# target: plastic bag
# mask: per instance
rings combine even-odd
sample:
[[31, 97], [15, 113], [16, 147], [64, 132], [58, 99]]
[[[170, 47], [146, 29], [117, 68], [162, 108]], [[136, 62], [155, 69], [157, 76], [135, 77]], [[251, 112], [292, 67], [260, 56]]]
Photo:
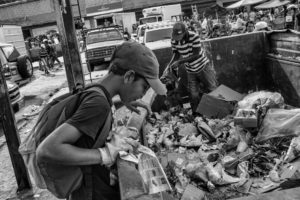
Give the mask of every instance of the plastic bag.
[[257, 143], [258, 142], [262, 142], [269, 139], [277, 137], [296, 136], [300, 136], [300, 109], [285, 110], [283, 109], [270, 109], [267, 113], [263, 121], [262, 125], [256, 138]]
[[241, 109], [251, 109], [256, 102], [257, 104], [257, 100], [262, 99], [268, 99], [273, 100], [271, 101], [280, 108], [284, 104], [284, 100], [280, 93], [275, 93], [264, 91], [258, 91], [260, 92], [256, 92], [249, 94], [242, 99], [244, 100], [239, 101], [238, 104], [238, 108]]
[[284, 159], [284, 161], [289, 162], [290, 162], [299, 157], [300, 155], [300, 136], [293, 138], [290, 145], [286, 155]]

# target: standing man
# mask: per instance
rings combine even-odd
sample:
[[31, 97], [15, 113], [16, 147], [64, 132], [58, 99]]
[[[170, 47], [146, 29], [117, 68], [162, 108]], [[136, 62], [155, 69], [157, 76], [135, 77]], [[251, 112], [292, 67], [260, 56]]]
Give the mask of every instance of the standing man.
[[[209, 60], [206, 56], [204, 51], [201, 47], [199, 35], [196, 33], [188, 31], [184, 24], [180, 22], [178, 22], [174, 25], [173, 30], [171, 43], [172, 45], [173, 56], [168, 66], [172, 69], [177, 69], [180, 65], [184, 64], [187, 72], [188, 80], [188, 87], [190, 92], [191, 98], [191, 103], [193, 111], [195, 112], [197, 108], [200, 98], [200, 94], [205, 92], [209, 92], [213, 90], [217, 87], [217, 83], [215, 71], [212, 65]], [[203, 87], [199, 86], [203, 84]]]
[[46, 44], [48, 40], [46, 39], [44, 39], [41, 44], [40, 47], [41, 47], [39, 52], [40, 60], [41, 58], [42, 67], [45, 69], [41, 69], [45, 72], [45, 76], [54, 76], [50, 73], [49, 68], [49, 55], [47, 51]]
[[125, 41], [127, 41], [131, 40], [131, 35], [128, 31], [128, 29], [126, 26], [123, 34], [123, 36]]
[[47, 52], [49, 56], [49, 60], [52, 66], [50, 67], [53, 68], [54, 68], [55, 62], [55, 61], [58, 62], [60, 68], [61, 66], [62, 68], [62, 65], [60, 61], [57, 56], [56, 48], [55, 47], [51, 42], [51, 40], [47, 40], [45, 44]]
[[[81, 97], [79, 106], [73, 115], [46, 137], [37, 149], [37, 161], [41, 166], [54, 165], [74, 167], [82, 169], [83, 175], [83, 180], [81, 186], [76, 190], [72, 192], [68, 200], [117, 200], [120, 198], [118, 188], [110, 184], [110, 168], [115, 162], [119, 152], [131, 150], [137, 143], [133, 139], [114, 135], [111, 140], [106, 141], [105, 145], [99, 148], [92, 148], [100, 134], [107, 119], [110, 115], [113, 97], [119, 95], [121, 100], [130, 110], [135, 110], [137, 106], [148, 108], [144, 103], [135, 101], [145, 94], [149, 87], [153, 88], [155, 92], [161, 95], [166, 95], [166, 87], [158, 80], [159, 72], [159, 64], [153, 52], [145, 46], [135, 42], [124, 42], [122, 45], [118, 46], [114, 52], [110, 63], [108, 75], [99, 83], [103, 92], [95, 92], [86, 94]], [[91, 174], [85, 172], [87, 168], [91, 170]], [[55, 181], [55, 178], [49, 176], [49, 179]]]

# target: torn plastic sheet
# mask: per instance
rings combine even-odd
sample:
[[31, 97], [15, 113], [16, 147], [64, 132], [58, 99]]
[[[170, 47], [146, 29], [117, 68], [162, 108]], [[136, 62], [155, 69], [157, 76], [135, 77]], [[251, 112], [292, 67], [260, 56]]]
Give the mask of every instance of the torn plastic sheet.
[[286, 109], [270, 109], [267, 113], [263, 121], [263, 123], [256, 138], [256, 142], [262, 142], [269, 139], [277, 137], [298, 136], [300, 136], [300, 109], [284, 110]]

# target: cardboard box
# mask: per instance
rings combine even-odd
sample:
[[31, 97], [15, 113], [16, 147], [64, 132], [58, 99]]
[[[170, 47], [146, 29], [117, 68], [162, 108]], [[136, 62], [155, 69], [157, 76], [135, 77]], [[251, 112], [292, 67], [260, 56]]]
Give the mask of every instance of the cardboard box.
[[[255, 110], [256, 109], [239, 109], [237, 112], [236, 116], [234, 117], [234, 121], [235, 125], [240, 125], [246, 128], [256, 128], [258, 125], [258, 119], [257, 114]], [[255, 113], [255, 115], [250, 116], [252, 117], [247, 117], [243, 116], [242, 112], [247, 113]]]
[[207, 117], [212, 118], [223, 118], [232, 113], [234, 109], [236, 103], [241, 100], [245, 96], [229, 88], [224, 85], [220, 85], [218, 88], [211, 92], [203, 95], [201, 100], [197, 108], [196, 112], [197, 112]]

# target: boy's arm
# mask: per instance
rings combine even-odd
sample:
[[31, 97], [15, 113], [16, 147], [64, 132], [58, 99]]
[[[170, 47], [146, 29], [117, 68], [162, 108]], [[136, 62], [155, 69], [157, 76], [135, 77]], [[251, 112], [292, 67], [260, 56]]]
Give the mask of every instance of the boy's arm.
[[[81, 148], [74, 145], [81, 136], [91, 137], [95, 142], [99, 131], [105, 123], [110, 111], [110, 105], [104, 97], [96, 93], [92, 93], [84, 98], [84, 99], [75, 113], [67, 121], [57, 128], [41, 143], [37, 149], [37, 159], [44, 162], [68, 165], [82, 165], [103, 164], [107, 164], [108, 159], [104, 159], [112, 157], [108, 153], [114, 153], [121, 149], [125, 150], [131, 147], [121, 138], [121, 143], [117, 145], [106, 143], [112, 151], [99, 151], [98, 149]], [[106, 145], [102, 150], [107, 150]]]
[[37, 150], [37, 158], [38, 160], [56, 164], [71, 165], [85, 165], [100, 164], [102, 159], [98, 150], [96, 149], [86, 149], [77, 147], [73, 145], [82, 135], [80, 131], [70, 124], [64, 123], [52, 132], [39, 146]]

